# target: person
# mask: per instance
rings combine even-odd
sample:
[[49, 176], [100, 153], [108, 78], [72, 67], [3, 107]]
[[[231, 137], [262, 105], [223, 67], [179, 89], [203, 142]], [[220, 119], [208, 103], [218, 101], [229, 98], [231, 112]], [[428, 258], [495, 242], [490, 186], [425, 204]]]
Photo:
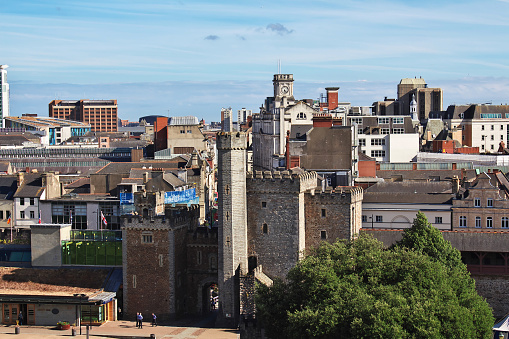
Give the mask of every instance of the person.
[[19, 323], [17, 324], [21, 326], [23, 321], [23, 315], [21, 311], [20, 312], [18, 316], [18, 321]]
[[152, 326], [157, 326], [157, 317], [153, 312], [152, 315]]
[[138, 323], [138, 327], [141, 328], [142, 328], [142, 323], [143, 317], [141, 313], [138, 313], [137, 317]]

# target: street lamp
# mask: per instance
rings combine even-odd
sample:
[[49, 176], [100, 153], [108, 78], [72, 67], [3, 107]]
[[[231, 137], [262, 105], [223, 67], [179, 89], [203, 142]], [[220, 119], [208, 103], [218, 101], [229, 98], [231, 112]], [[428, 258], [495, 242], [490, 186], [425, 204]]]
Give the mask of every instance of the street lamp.
[[78, 318], [80, 330], [80, 335], [82, 334], [81, 321], [81, 312], [82, 298], [85, 298], [86, 296], [86, 294], [73, 294], [74, 297], [78, 297], [79, 299], [79, 311]]
[[371, 219], [371, 224], [373, 230], [374, 227], [374, 218], [373, 213], [369, 218]]

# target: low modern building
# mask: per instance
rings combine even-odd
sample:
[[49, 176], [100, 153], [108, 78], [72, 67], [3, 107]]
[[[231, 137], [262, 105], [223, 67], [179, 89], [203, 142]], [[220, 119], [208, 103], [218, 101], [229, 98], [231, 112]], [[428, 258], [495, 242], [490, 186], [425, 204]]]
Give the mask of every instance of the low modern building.
[[82, 136], [91, 131], [91, 125], [87, 123], [82, 122], [49, 117], [38, 117], [35, 115], [24, 115], [21, 117], [7, 117], [4, 119], [6, 128], [22, 129], [40, 135], [41, 145], [57, 145], [62, 143], [73, 136]]

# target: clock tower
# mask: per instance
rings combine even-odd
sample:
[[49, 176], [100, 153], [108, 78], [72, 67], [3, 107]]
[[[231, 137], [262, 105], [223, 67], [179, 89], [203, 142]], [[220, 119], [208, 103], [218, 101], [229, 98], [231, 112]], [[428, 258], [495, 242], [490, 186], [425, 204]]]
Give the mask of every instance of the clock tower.
[[284, 97], [293, 100], [293, 74], [275, 74], [273, 79], [274, 93], [274, 97], [277, 101]]

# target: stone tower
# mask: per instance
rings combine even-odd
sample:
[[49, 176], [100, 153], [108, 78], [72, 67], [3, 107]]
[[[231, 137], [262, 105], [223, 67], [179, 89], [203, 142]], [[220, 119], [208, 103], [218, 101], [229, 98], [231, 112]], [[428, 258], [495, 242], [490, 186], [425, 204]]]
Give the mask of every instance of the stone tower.
[[218, 253], [219, 264], [218, 268], [219, 306], [218, 322], [226, 326], [235, 327], [239, 324], [240, 306], [240, 279], [247, 271], [247, 215], [246, 192], [246, 149], [247, 141], [246, 134], [241, 132], [225, 133], [217, 133], [216, 142], [218, 153], [218, 165], [219, 171], [217, 188], [218, 196], [219, 216]]

